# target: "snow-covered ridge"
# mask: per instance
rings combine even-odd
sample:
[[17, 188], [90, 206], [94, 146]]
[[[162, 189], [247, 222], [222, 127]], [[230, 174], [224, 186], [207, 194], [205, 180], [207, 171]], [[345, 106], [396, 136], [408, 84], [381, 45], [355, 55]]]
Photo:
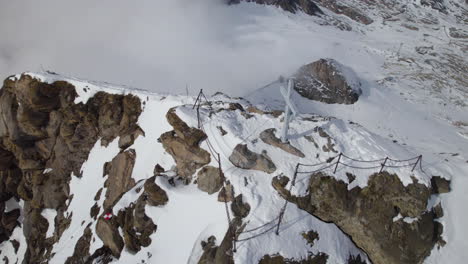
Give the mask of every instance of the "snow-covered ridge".
[[[296, 163], [310, 164], [323, 162], [341, 152], [357, 159], [372, 160], [387, 157], [403, 159], [422, 154], [424, 172], [417, 170], [411, 174], [411, 168], [390, 169], [397, 174], [405, 185], [412, 183], [415, 177], [419, 182], [429, 186], [431, 175], [455, 176], [462, 168], [432, 163], [433, 154], [406, 141], [404, 145], [394, 141], [398, 136], [398, 129], [392, 138], [385, 134], [379, 135], [356, 123], [336, 118], [324, 118], [313, 113], [326, 111], [331, 106], [303, 100], [295, 95], [303, 114], [290, 125], [291, 144], [303, 152], [305, 157], [300, 159], [258, 140], [258, 135], [267, 128], [275, 128], [279, 131], [282, 125], [281, 117], [265, 114], [251, 113], [247, 116], [241, 110], [231, 111], [223, 110], [211, 115], [209, 109], [201, 109], [202, 122], [208, 137], [221, 156], [225, 176], [234, 186], [236, 193], [242, 193], [245, 200], [250, 204], [252, 213], [246, 220], [248, 227], [260, 226], [276, 218], [284, 200], [271, 188], [271, 177], [278, 174], [293, 175]], [[168, 192], [169, 204], [163, 207], [146, 207], [147, 213], [158, 226], [158, 231], [152, 236], [153, 244], [134, 255], [124, 251], [117, 262], [126, 263], [141, 259], [152, 263], [167, 261], [172, 263], [197, 262], [202, 253], [199, 243], [214, 234], [219, 240], [224, 236], [227, 225], [223, 204], [217, 201], [217, 196], [200, 192], [195, 185], [179, 185], [175, 188], [162, 178], [157, 178], [157, 183]], [[283, 224], [288, 228], [278, 237], [273, 232], [267, 233], [258, 240], [250, 240], [240, 243], [234, 258], [237, 264], [255, 262], [267, 254], [272, 255], [280, 252], [284, 257], [297, 259], [304, 258], [307, 251], [327, 253], [331, 263], [345, 263], [350, 254], [365, 256], [334, 224], [326, 224], [291, 205]], [[197, 114], [192, 108], [195, 97], [175, 96], [165, 97], [147, 92], [115, 87], [92, 85], [87, 82], [67, 79], [63, 77], [28, 73], [28, 75], [50, 82], [65, 80], [73, 83], [80, 97], [77, 102], [86, 102], [90, 96], [83, 88], [89, 88], [91, 93], [102, 91], [110, 93], [131, 93], [141, 98], [144, 103], [144, 108], [138, 123], [145, 132], [145, 136], [138, 137], [131, 149], [135, 149], [137, 159], [132, 175], [136, 182], [152, 177], [154, 165], [158, 164], [169, 170], [176, 164], [156, 140], [161, 134], [172, 129], [164, 117], [169, 109], [178, 106], [176, 114], [191, 127], [197, 127]], [[96, 145], [83, 167], [82, 178], [73, 178], [71, 190], [75, 197], [69, 209], [73, 214], [72, 225], [69, 230], [73, 235], [65, 233], [62, 240], [54, 246], [55, 255], [50, 263], [62, 263], [73, 251], [72, 247], [67, 249], [71, 236], [75, 242], [84, 227], [93, 220], [87, 217], [87, 208], [83, 206], [83, 213], [76, 213], [83, 204], [78, 200], [93, 196], [92, 191], [87, 195], [79, 186], [82, 180], [94, 178], [97, 171], [118, 152], [115, 142], [107, 147]], [[247, 144], [248, 148], [257, 153], [266, 151], [278, 168], [274, 175], [235, 168], [228, 159], [238, 143]], [[446, 226], [447, 249], [460, 245], [450, 228], [455, 228], [454, 217], [440, 219]], [[114, 208], [114, 214], [134, 201], [138, 196], [139, 184], [126, 194]], [[251, 105], [245, 101], [217, 95], [213, 109], [228, 107], [230, 103], [239, 103], [246, 109]], [[346, 109], [356, 117], [362, 112], [350, 109], [370, 107], [374, 102], [370, 99], [364, 99], [355, 106], [337, 106], [335, 114], [341, 108]], [[312, 228], [321, 236], [312, 248], [298, 234]], [[349, 190], [355, 186], [364, 187], [371, 172], [353, 171], [357, 178], [348, 186]], [[295, 184], [294, 194], [301, 195], [306, 192], [307, 182], [305, 178]], [[320, 126], [331, 138], [332, 150], [325, 152], [322, 147], [331, 145], [328, 138], [320, 136], [313, 130]], [[344, 167], [339, 167], [337, 173], [326, 172], [344, 182], [349, 181]], [[275, 109], [279, 99], [265, 97], [262, 104]], [[99, 238], [93, 235], [90, 251], [102, 246]], [[443, 203], [449, 208], [449, 213], [457, 213], [457, 204], [448, 204], [441, 195]], [[444, 249], [434, 251], [430, 257], [445, 256]], [[273, 96], [277, 88], [270, 88], [268, 94]], [[178, 248], [179, 254], [172, 254], [174, 246]], [[220, 132], [219, 127], [228, 133], [223, 136]], [[209, 149], [204, 141], [202, 148]], [[312, 137], [314, 141], [307, 140], [306, 136]], [[212, 160], [211, 165], [216, 166], [216, 162]], [[268, 243], [259, 243], [259, 241], [271, 241]], [[376, 96], [371, 93], [368, 98]]]

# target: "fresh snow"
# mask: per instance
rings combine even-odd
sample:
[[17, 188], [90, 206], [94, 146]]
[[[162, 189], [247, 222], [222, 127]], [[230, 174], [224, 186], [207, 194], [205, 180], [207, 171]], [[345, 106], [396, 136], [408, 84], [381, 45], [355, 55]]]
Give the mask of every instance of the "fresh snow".
[[[410, 168], [387, 169], [397, 174], [405, 185], [412, 183], [414, 177], [420, 183], [429, 185], [431, 176], [440, 176], [452, 180], [451, 193], [431, 196], [427, 210], [440, 202], [444, 209], [444, 216], [437, 220], [444, 225], [443, 237], [448, 243], [443, 247], [435, 247], [424, 263], [465, 263], [468, 256], [468, 231], [466, 227], [468, 196], [466, 189], [468, 185], [468, 126], [454, 124], [468, 123], [465, 91], [449, 86], [439, 90], [431, 88], [432, 81], [418, 79], [418, 73], [440, 70], [424, 63], [427, 57], [416, 55], [415, 48], [427, 43], [442, 53], [451, 51], [458, 56], [467, 56], [449, 44], [445, 32], [423, 28], [416, 32], [378, 20], [365, 28], [353, 23], [354, 31], [344, 32], [330, 26], [318, 26], [315, 19], [302, 14], [292, 15], [270, 7], [260, 7], [249, 3], [231, 7], [252, 13], [252, 25], [238, 28], [243, 37], [237, 41], [239, 46], [254, 41], [263, 41], [272, 46], [291, 45], [293, 60], [300, 64], [289, 64], [280, 68], [286, 76], [292, 75], [299, 66], [321, 58], [332, 58], [342, 64], [347, 79], [360, 84], [362, 94], [358, 102], [352, 105], [331, 105], [307, 100], [294, 92], [292, 97], [301, 115], [291, 122], [289, 133], [292, 145], [301, 150], [307, 157], [300, 159], [262, 142], [257, 136], [265, 129], [276, 128], [278, 134], [282, 126], [281, 117], [253, 114], [248, 120], [238, 111], [220, 111], [208, 118], [209, 110], [201, 109], [204, 128], [216, 151], [220, 153], [223, 170], [227, 179], [233, 184], [236, 195], [241, 193], [252, 209], [246, 220], [248, 230], [271, 222], [264, 229], [272, 228], [284, 201], [271, 186], [271, 178], [282, 173], [291, 178], [297, 163], [312, 164], [323, 162], [341, 152], [356, 159], [373, 160], [385, 158], [405, 159], [423, 155], [422, 172], [418, 167], [413, 173]], [[219, 244], [227, 229], [227, 221], [223, 203], [217, 202], [217, 194], [209, 195], [198, 190], [195, 184], [171, 186], [164, 177], [157, 177], [157, 182], [169, 195], [169, 204], [159, 207], [146, 206], [146, 212], [159, 228], [151, 237], [153, 244], [134, 255], [124, 250], [118, 263], [196, 263], [202, 253], [200, 242], [214, 234]], [[119, 94], [134, 94], [146, 103], [138, 123], [145, 132], [133, 145], [137, 158], [132, 176], [138, 184], [123, 196], [113, 209], [114, 215], [139, 197], [138, 188], [153, 175], [153, 168], [158, 163], [170, 172], [176, 163], [157, 140], [161, 134], [172, 129], [165, 118], [168, 109], [178, 106], [177, 114], [191, 126], [197, 127], [197, 116], [191, 106], [196, 98], [183, 96], [157, 94], [133, 88], [69, 78], [54, 74], [40, 73], [25, 73], [48, 83], [64, 79], [75, 85], [78, 96], [74, 103], [85, 103], [98, 91]], [[263, 255], [279, 253], [288, 258], [305, 258], [308, 252], [326, 252], [329, 256], [329, 263], [346, 263], [349, 254], [365, 256], [337, 226], [321, 221], [289, 203], [278, 237], [273, 230], [259, 237], [238, 243], [238, 250], [234, 255], [236, 263], [257, 263]], [[93, 231], [90, 253], [101, 247], [102, 243], [95, 233], [95, 221], [90, 218], [89, 211], [95, 202], [92, 198], [103, 185], [106, 177], [102, 177], [102, 165], [119, 153], [117, 139], [106, 148], [97, 142], [82, 169], [83, 178], [72, 176], [70, 191], [74, 195], [67, 212], [73, 221], [53, 249], [54, 256], [49, 263], [63, 263], [73, 254], [74, 246], [88, 224]], [[259, 153], [265, 150], [278, 168], [273, 174], [235, 168], [228, 159], [233, 149], [239, 143], [247, 144], [252, 151]], [[231, 99], [222, 95], [212, 96], [213, 101], [237, 102], [247, 106], [248, 102], [267, 110], [284, 108], [284, 103], [279, 91], [280, 82], [275, 82], [244, 95], [245, 99]], [[14, 230], [12, 238], [20, 242], [19, 252], [15, 254], [11, 242], [7, 241], [1, 244], [0, 260], [6, 255], [10, 261], [21, 263], [27, 245], [20, 227]], [[328, 142], [312, 130], [320, 125], [333, 139], [337, 153], [325, 153], [304, 137], [311, 135], [320, 147]], [[371, 171], [345, 169], [352, 172], [358, 177], [347, 188], [365, 187]], [[320, 239], [310, 248], [300, 234], [311, 230], [318, 231]], [[306, 193], [308, 174], [299, 177], [292, 193], [299, 195]], [[337, 173], [327, 172], [338, 179], [348, 182], [344, 167], [339, 167]], [[24, 206], [9, 200], [7, 210]], [[454, 23], [450, 19], [440, 18], [441, 24], [448, 27]], [[410, 222], [416, 220], [398, 215], [393, 220]], [[49, 236], [53, 214], [46, 210], [45, 215], [49, 222]], [[414, 10], [414, 6], [408, 5], [410, 11], [419, 14], [429, 9]], [[412, 65], [402, 59], [413, 56], [416, 62]], [[333, 118], [308, 121], [318, 115]], [[219, 133], [218, 125], [228, 132], [224, 137]], [[247, 238], [260, 232], [240, 235], [239, 239]], [[261, 35], [251, 27], [263, 29]], [[98, 204], [103, 204], [104, 189]], [[278, 68], [273, 65], [272, 71], [278, 72]], [[209, 149], [204, 141], [200, 146]], [[283, 62], [278, 55], [278, 64]]]

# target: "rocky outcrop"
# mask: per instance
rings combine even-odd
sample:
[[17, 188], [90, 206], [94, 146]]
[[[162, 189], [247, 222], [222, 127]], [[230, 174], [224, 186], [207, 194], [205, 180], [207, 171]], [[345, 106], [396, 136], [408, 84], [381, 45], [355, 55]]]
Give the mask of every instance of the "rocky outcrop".
[[[0, 93], [0, 154], [2, 158], [0, 164], [0, 176], [2, 180], [0, 187], [0, 204], [4, 203], [5, 199], [22, 199], [24, 203], [22, 214], [24, 218], [23, 227], [27, 243], [27, 248], [24, 263], [44, 263], [50, 256], [50, 247], [58, 240], [70, 221], [64, 214], [70, 194], [69, 185], [72, 176], [81, 177], [81, 167], [99, 138], [104, 146], [116, 138], [133, 134], [140, 129], [136, 123], [141, 112], [140, 99], [131, 95], [115, 95], [98, 92], [85, 103], [74, 104], [77, 94], [73, 85], [64, 81], [57, 81], [51, 84], [43, 82], [28, 75], [22, 75], [18, 78], [10, 78], [5, 81]], [[48, 226], [47, 220], [40, 215], [43, 208], [55, 209], [57, 213], [54, 235], [50, 238], [45, 237]], [[4, 232], [3, 239], [8, 239], [9, 234]], [[11, 229], [13, 219], [7, 225]]]
[[242, 222], [240, 218], [234, 218], [231, 223], [227, 231], [225, 236], [219, 246], [215, 246], [215, 239], [217, 238], [212, 237], [206, 242], [202, 242], [203, 254], [197, 264], [234, 264], [233, 253], [233, 242], [235, 237], [234, 235], [241, 227]]
[[174, 108], [169, 110], [166, 116], [169, 123], [175, 129], [165, 133], [160, 136], [159, 140], [163, 145], [164, 149], [173, 157], [177, 165], [176, 170], [177, 174], [184, 179], [186, 183], [190, 182], [194, 173], [200, 168], [206, 165], [210, 162], [210, 154], [199, 146], [200, 142], [207, 138], [206, 134], [202, 131], [198, 129], [190, 127], [177, 116]]
[[297, 156], [301, 158], [305, 157], [305, 155], [298, 149], [293, 146], [288, 142], [287, 143], [283, 143], [280, 139], [275, 136], [275, 132], [276, 130], [275, 128], [271, 128], [262, 132], [259, 136], [261, 140], [265, 143], [281, 149], [293, 155]]
[[228, 0], [228, 4], [237, 4], [241, 2], [254, 2], [260, 4], [273, 5], [281, 8], [286, 11], [293, 13], [300, 11], [310, 15], [319, 15], [324, 13], [321, 10], [313, 1], [307, 0]]
[[234, 189], [231, 183], [227, 181], [226, 185], [221, 188], [221, 190], [218, 195], [218, 201], [221, 202], [230, 202], [234, 200]]
[[265, 153], [259, 154], [253, 152], [249, 150], [245, 144], [238, 144], [233, 151], [229, 159], [234, 166], [244, 169], [249, 169], [262, 171], [268, 173], [272, 173], [276, 170], [276, 166], [269, 157]]
[[421, 0], [420, 3], [424, 6], [428, 6], [434, 9], [443, 13], [447, 14], [447, 8], [444, 4], [444, 0]]
[[330, 104], [352, 104], [356, 102], [362, 92], [359, 81], [355, 78], [354, 73], [352, 73], [342, 65], [336, 61], [331, 59], [320, 59], [318, 61], [302, 66], [294, 76], [295, 80], [295, 90], [302, 96], [309, 99]]
[[431, 184], [433, 192], [433, 193], [438, 194], [446, 193], [450, 192], [451, 188], [450, 187], [450, 181], [441, 177], [437, 176], [433, 176], [431, 179]]
[[241, 218], [245, 218], [250, 212], [250, 205], [247, 203], [243, 201], [243, 197], [242, 194], [239, 194], [234, 200], [232, 204], [231, 205], [231, 209], [235, 217]]
[[322, 6], [327, 8], [333, 12], [339, 15], [344, 15], [355, 21], [365, 25], [369, 25], [369, 24], [373, 23], [373, 20], [364, 14], [362, 11], [350, 6], [346, 5], [344, 1], [330, 0], [313, 0], [318, 3]]
[[198, 173], [197, 183], [198, 189], [208, 193], [208, 194], [212, 194], [219, 191], [223, 185], [224, 179], [224, 174], [218, 168], [210, 166], [205, 166], [205, 167], [201, 169]]
[[[121, 253], [124, 248], [132, 253], [136, 253], [140, 251], [142, 247], [146, 247], [151, 244], [151, 240], [150, 236], [157, 230], [156, 224], [145, 214], [145, 208], [147, 205], [154, 206], [160, 206], [164, 205], [169, 201], [165, 191], [158, 186], [155, 182], [155, 176], [145, 181], [144, 186], [144, 190], [135, 202], [133, 202], [127, 207], [119, 211], [111, 219], [105, 219], [102, 214], [98, 221], [96, 228], [96, 232], [98, 236], [103, 242], [105, 247], [109, 249], [111, 253], [114, 257], [119, 258]], [[122, 236], [118, 229], [122, 230], [123, 238]]]
[[119, 227], [118, 223], [114, 217], [109, 220], [107, 220], [102, 217], [98, 221], [96, 227], [96, 232], [97, 236], [101, 239], [105, 247], [109, 249], [116, 258], [120, 257], [120, 254], [124, 247], [124, 241], [120, 235], [118, 228]]
[[165, 191], [159, 186], [155, 183], [155, 177], [152, 177], [146, 181], [144, 185], [144, 193], [147, 203], [152, 206], [161, 206], [166, 205], [169, 199]]
[[[308, 194], [302, 197], [292, 196], [277, 179], [273, 185], [283, 197], [296, 204], [302, 209], [326, 222], [332, 222], [349, 235], [356, 244], [366, 252], [373, 263], [380, 264], [413, 263], [422, 263], [439, 239], [442, 231], [442, 225], [433, 219], [437, 218], [433, 212], [426, 211], [427, 203], [432, 191], [422, 184], [414, 183], [405, 187], [396, 175], [384, 172], [371, 175], [365, 188], [356, 187], [348, 191], [348, 185], [332, 177], [318, 173], [311, 176], [308, 188]], [[413, 221], [404, 221], [409, 217]], [[403, 217], [394, 218], [399, 215]]]
[[329, 256], [324, 253], [320, 253], [316, 255], [311, 254], [305, 259], [297, 260], [284, 258], [284, 257], [278, 254], [272, 255], [273, 256], [267, 255], [265, 255], [259, 262], [259, 264], [326, 264]]
[[103, 206], [105, 211], [106, 210], [110, 209], [114, 204], [122, 195], [135, 186], [135, 182], [133, 178], [132, 179], [132, 174], [136, 159], [136, 154], [134, 150], [130, 148], [130, 150], [120, 153], [109, 163], [104, 166], [109, 170], [108, 177], [106, 181], [104, 186], [107, 188], [107, 192], [105, 194], [105, 200]]
[[147, 216], [145, 212], [146, 200], [144, 194], [133, 204], [123, 210], [119, 211], [117, 219], [119, 226], [122, 228], [126, 249], [133, 253], [136, 253], [140, 251], [142, 247], [146, 247], [150, 245], [151, 241], [150, 236], [156, 231], [157, 227], [152, 220], [152, 219]]
[[66, 260], [65, 264], [72, 264], [85, 263], [88, 259], [90, 255], [89, 254], [90, 244], [92, 237], [92, 233], [91, 229], [88, 225], [85, 229], [83, 233], [83, 234], [78, 241], [75, 246], [73, 255]]

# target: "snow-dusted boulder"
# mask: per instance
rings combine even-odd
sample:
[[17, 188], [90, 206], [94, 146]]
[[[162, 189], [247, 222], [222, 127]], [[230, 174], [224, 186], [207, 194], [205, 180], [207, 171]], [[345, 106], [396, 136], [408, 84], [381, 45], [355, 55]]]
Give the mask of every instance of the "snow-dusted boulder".
[[253, 152], [248, 149], [247, 145], [243, 144], [238, 144], [233, 151], [229, 159], [234, 166], [244, 169], [249, 169], [263, 171], [267, 173], [272, 173], [276, 171], [276, 167], [272, 160], [265, 153], [259, 154]]
[[289, 143], [283, 143], [275, 134], [276, 129], [272, 128], [270, 129], [264, 130], [260, 135], [260, 139], [267, 144], [268, 144], [281, 149], [293, 155], [297, 156], [301, 158], [304, 158], [305, 156], [301, 151], [293, 146]]
[[353, 71], [333, 59], [321, 59], [310, 64], [302, 66], [294, 76], [295, 80], [295, 90], [301, 95], [306, 98], [331, 104], [352, 104], [357, 101], [362, 92], [360, 83]]

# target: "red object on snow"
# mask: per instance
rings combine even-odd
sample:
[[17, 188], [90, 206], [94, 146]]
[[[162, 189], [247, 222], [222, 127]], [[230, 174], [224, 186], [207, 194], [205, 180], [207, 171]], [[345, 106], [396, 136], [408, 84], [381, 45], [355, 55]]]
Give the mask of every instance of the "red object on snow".
[[104, 219], [109, 220], [112, 218], [112, 214], [110, 213], [108, 213], [104, 215]]

